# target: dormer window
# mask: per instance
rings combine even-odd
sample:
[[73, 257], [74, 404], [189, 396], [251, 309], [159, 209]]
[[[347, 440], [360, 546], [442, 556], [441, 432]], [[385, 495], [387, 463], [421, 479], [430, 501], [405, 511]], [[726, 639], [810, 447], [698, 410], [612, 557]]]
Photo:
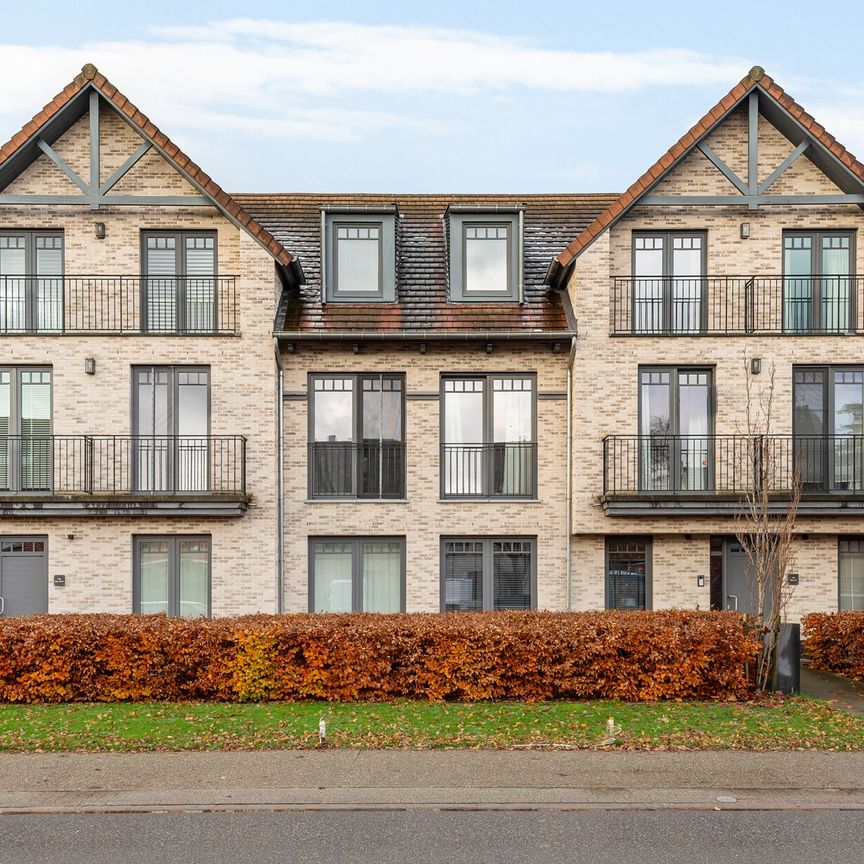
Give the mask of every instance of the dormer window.
[[449, 212], [450, 246], [450, 295], [452, 300], [481, 302], [500, 301], [521, 301], [521, 254], [522, 246], [520, 213], [516, 211], [506, 212], [484, 212], [455, 210], [451, 208]]
[[324, 239], [324, 298], [330, 302], [395, 302], [395, 209], [386, 212], [326, 212], [323, 219]]

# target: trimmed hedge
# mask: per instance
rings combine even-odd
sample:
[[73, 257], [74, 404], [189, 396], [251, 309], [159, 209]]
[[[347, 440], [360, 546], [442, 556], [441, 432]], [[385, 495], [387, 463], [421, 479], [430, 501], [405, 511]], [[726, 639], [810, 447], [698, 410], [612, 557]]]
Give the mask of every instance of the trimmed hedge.
[[837, 612], [835, 613], [811, 613], [802, 618], [803, 641], [813, 668], [829, 671], [855, 678], [864, 679], [864, 612]]
[[466, 701], [496, 699], [536, 701], [569, 698], [613, 698], [637, 701], [665, 699], [736, 699], [749, 692], [745, 666], [759, 646], [745, 633], [741, 616], [731, 613], [671, 611], [667, 612], [375, 614], [253, 616], [237, 618], [182, 620], [160, 616], [47, 615], [0, 620], [0, 702], [196, 700], [239, 701], [286, 700], [374, 701], [401, 698]]

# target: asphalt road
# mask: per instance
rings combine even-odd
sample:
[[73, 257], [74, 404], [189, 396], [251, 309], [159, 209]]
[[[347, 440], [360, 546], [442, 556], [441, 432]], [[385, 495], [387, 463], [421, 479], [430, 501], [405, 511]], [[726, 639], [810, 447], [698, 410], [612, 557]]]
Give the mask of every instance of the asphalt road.
[[700, 864], [704, 862], [778, 864], [799, 860], [812, 863], [860, 860], [862, 813], [851, 811], [792, 812], [636, 811], [479, 811], [344, 811], [321, 812], [167, 813], [52, 815], [26, 814], [0, 816], [0, 864], [139, 864], [176, 864], [180, 860], [196, 864], [249, 864], [304, 861], [326, 864], [343, 861], [352, 864], [418, 864], [422, 862], [469, 864], [522, 862], [621, 864]]

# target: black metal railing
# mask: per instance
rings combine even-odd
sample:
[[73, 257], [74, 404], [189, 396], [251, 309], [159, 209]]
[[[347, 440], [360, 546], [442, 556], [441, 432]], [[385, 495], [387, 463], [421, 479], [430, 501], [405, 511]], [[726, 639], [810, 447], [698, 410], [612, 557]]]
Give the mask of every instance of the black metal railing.
[[864, 435], [826, 436], [748, 435], [677, 436], [660, 434], [644, 436], [607, 436], [603, 443], [604, 494], [686, 495], [717, 494], [741, 495], [757, 489], [788, 495], [799, 481], [803, 495], [819, 493], [864, 496]]
[[0, 494], [91, 495], [107, 496], [144, 495], [231, 495], [246, 494], [246, 439], [242, 436], [129, 436], [53, 435], [49, 436], [0, 436]]
[[236, 276], [193, 277], [189, 276], [44, 276], [40, 277], [0, 275], [0, 334], [9, 335], [35, 333], [55, 334], [70, 333], [116, 334], [133, 333], [232, 334], [238, 331]]
[[648, 335], [864, 333], [864, 277], [842, 276], [742, 276], [670, 277], [612, 277], [610, 309], [612, 335]]
[[441, 445], [441, 497], [472, 497], [535, 498], [537, 494], [537, 444], [525, 442], [510, 443]]
[[315, 442], [309, 444], [309, 498], [335, 498], [400, 499], [405, 497], [405, 445], [401, 443], [376, 441], [358, 444], [347, 442]]

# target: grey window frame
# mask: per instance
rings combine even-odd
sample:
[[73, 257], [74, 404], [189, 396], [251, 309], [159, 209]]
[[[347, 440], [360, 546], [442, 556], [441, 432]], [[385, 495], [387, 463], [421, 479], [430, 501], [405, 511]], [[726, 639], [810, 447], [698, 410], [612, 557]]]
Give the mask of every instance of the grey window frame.
[[[363, 583], [362, 566], [363, 562], [362, 547], [363, 543], [398, 543], [400, 547], [400, 612], [404, 613], [406, 609], [406, 537], [402, 535], [327, 535], [325, 536], [308, 536], [307, 567], [308, 597], [308, 609], [310, 613], [316, 613], [314, 592], [315, 584], [315, 543], [352, 543], [352, 613], [363, 612]], [[392, 613], [373, 613], [377, 614], [394, 614]]]
[[[205, 237], [213, 239], [213, 253], [214, 257], [212, 327], [206, 330], [194, 330], [188, 332], [197, 333], [201, 332], [212, 333], [218, 332], [219, 294], [219, 252], [218, 231], [214, 229], [184, 229], [170, 228], [164, 229], [149, 228], [140, 230], [140, 268], [141, 272], [140, 293], [140, 325], [142, 333], [186, 333], [186, 253], [185, 238], [190, 237]], [[178, 279], [175, 300], [175, 325], [173, 329], [150, 329], [148, 325], [148, 280], [155, 277], [150, 277], [148, 269], [147, 240], [153, 237], [168, 237], [174, 237], [178, 244], [175, 248], [179, 272], [173, 275]]]
[[[610, 605], [611, 593], [610, 570], [610, 545], [614, 543], [643, 543], [645, 547], [645, 602], [644, 611], [651, 611], [653, 607], [653, 537], [644, 535], [606, 535], [604, 542], [604, 605], [607, 610], [630, 611], [624, 607], [614, 607]], [[631, 611], [642, 611], [637, 607]]]
[[[457, 302], [505, 302], [514, 303], [523, 301], [523, 222], [521, 210], [507, 211], [487, 211], [467, 212], [450, 210], [448, 214], [450, 300]], [[466, 229], [470, 227], [508, 227], [508, 245], [507, 260], [508, 286], [505, 292], [471, 292], [466, 289], [466, 270], [467, 264], [465, 252]]]
[[[353, 382], [352, 403], [352, 438], [351, 445], [357, 449], [353, 466], [352, 491], [350, 495], [342, 496], [314, 496], [312, 464], [311, 459], [307, 459], [307, 495], [310, 500], [320, 501], [324, 500], [335, 501], [341, 500], [360, 501], [396, 501], [405, 500], [407, 493], [407, 450], [406, 409], [407, 397], [405, 372], [379, 371], [377, 372], [310, 372], [307, 376], [307, 440], [310, 445], [318, 443], [315, 439], [315, 381], [351, 378]], [[401, 424], [402, 438], [400, 442], [403, 449], [402, 470], [402, 495], [398, 497], [385, 496], [381, 494], [383, 483], [379, 481], [379, 494], [375, 496], [360, 495], [358, 490], [360, 469], [359, 462], [360, 458], [359, 449], [363, 444], [362, 431], [362, 381], [369, 378], [388, 379], [397, 379], [401, 381]]]
[[484, 440], [476, 443], [489, 447], [499, 442], [494, 442], [494, 381], [530, 378], [532, 382], [532, 431], [533, 457], [533, 487], [529, 495], [516, 495], [490, 494], [488, 487], [491, 478], [484, 476], [483, 480], [485, 488], [482, 495], [445, 493], [445, 460], [441, 457], [440, 462], [439, 494], [442, 499], [451, 500], [537, 501], [539, 494], [538, 465], [539, 461], [537, 372], [481, 372], [477, 373], [441, 373], [439, 383], [439, 440], [441, 444], [438, 451], [443, 455], [443, 449], [447, 444], [445, 437], [446, 412], [445, 387], [446, 381], [461, 380], [484, 380], [484, 397], [483, 418]]
[[[0, 230], [0, 236], [5, 237], [26, 236], [25, 257], [26, 261], [24, 278], [25, 282], [25, 325], [23, 331], [9, 331], [13, 333], [62, 333], [65, 329], [65, 296], [66, 274], [66, 239], [64, 230], [53, 228], [49, 229], [27, 228], [18, 229], [4, 228]], [[36, 247], [35, 242], [37, 237], [60, 237], [62, 241], [61, 250], [61, 276], [45, 276], [46, 279], [59, 279], [61, 284], [60, 307], [60, 328], [39, 329], [36, 325], [37, 317], [37, 300], [36, 287], [39, 276], [36, 272]]]
[[54, 478], [53, 469], [54, 401], [53, 397], [55, 382], [53, 365], [30, 365], [0, 364], [0, 372], [9, 372], [11, 376], [10, 401], [10, 435], [13, 440], [21, 441], [21, 372], [49, 373], [51, 378], [49, 396], [49, 459], [51, 467], [50, 488], [46, 490], [21, 490], [22, 469], [21, 462], [22, 456], [20, 446], [17, 453], [13, 452], [12, 457], [7, 459], [7, 477], [10, 488], [5, 492], [52, 492]]
[[859, 550], [845, 550], [845, 554], [852, 555], [861, 555], [864, 559], [864, 536], [858, 535], [839, 535], [837, 539], [837, 605], [838, 611], [857, 611], [844, 609], [842, 605], [842, 594], [840, 582], [840, 567], [841, 559], [844, 553], [842, 547], [844, 543], [858, 543], [863, 547]]
[[[531, 562], [530, 584], [531, 600], [528, 611], [536, 611], [538, 607], [537, 595], [538, 591], [538, 544], [536, 536], [528, 535], [474, 535], [448, 535], [441, 536], [439, 546], [440, 563], [439, 567], [440, 573], [439, 587], [440, 597], [439, 608], [442, 613], [446, 612], [446, 544], [453, 542], [479, 542], [483, 544], [482, 603], [482, 611], [496, 611], [494, 607], [494, 560], [493, 543], [498, 542], [530, 542]], [[458, 612], [464, 610], [452, 610]]]
[[[396, 212], [344, 211], [324, 209], [322, 213], [322, 297], [325, 302], [366, 303], [391, 303], [396, 301]], [[350, 292], [340, 291], [338, 285], [338, 247], [336, 235], [338, 227], [376, 227], [380, 228], [379, 253], [379, 284], [377, 292]]]
[[133, 541], [132, 605], [133, 614], [140, 615], [141, 593], [141, 570], [140, 543], [149, 541], [168, 542], [170, 546], [169, 554], [168, 617], [179, 617], [180, 603], [180, 576], [179, 561], [181, 541], [198, 542], [207, 542], [208, 548], [207, 563], [208, 567], [207, 618], [212, 617], [212, 592], [213, 576], [212, 563], [213, 543], [211, 534], [134, 534]]

